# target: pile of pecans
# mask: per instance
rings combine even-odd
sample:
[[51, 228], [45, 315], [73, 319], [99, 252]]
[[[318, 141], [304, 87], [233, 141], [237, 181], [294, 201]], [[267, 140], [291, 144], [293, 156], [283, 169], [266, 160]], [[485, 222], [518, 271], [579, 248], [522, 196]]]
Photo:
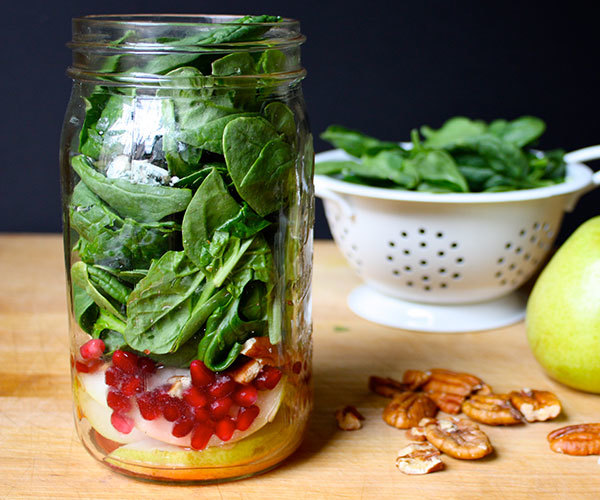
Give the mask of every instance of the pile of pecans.
[[[402, 381], [375, 376], [369, 377], [369, 388], [374, 392], [391, 400], [383, 411], [383, 419], [387, 424], [400, 429], [407, 429], [407, 437], [413, 441], [400, 450], [396, 465], [403, 472], [409, 474], [424, 474], [444, 469], [441, 452], [459, 459], [479, 459], [492, 453], [493, 449], [488, 437], [475, 422], [491, 425], [511, 425], [549, 420], [558, 416], [562, 410], [561, 403], [553, 393], [546, 391], [524, 389], [506, 394], [495, 394], [490, 386], [474, 375], [442, 369], [432, 369], [427, 371], [408, 370], [404, 373]], [[600, 424], [583, 424], [578, 426], [570, 426], [551, 432], [548, 437], [551, 449], [557, 452], [579, 455], [600, 453]], [[352, 406], [336, 412], [339, 428], [345, 430], [355, 430], [361, 428], [364, 417]], [[451, 416], [436, 418], [439, 410], [451, 415], [458, 415], [462, 411], [468, 418], [460, 418]], [[595, 434], [597, 446], [589, 446], [589, 434]]]

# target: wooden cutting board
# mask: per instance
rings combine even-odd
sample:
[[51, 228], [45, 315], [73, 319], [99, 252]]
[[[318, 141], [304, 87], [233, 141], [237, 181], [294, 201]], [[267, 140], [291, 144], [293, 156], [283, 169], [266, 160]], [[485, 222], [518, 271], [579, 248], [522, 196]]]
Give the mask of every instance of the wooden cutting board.
[[[0, 235], [0, 498], [71, 498], [142, 499], [191, 498], [216, 499], [432, 498], [450, 499], [497, 498], [600, 498], [600, 465], [597, 457], [569, 457], [550, 452], [546, 439], [549, 430], [571, 423], [600, 421], [600, 396], [575, 391], [548, 380], [528, 350], [523, 323], [493, 331], [464, 334], [430, 334], [402, 331], [375, 325], [354, 316], [346, 306], [345, 297], [358, 282], [332, 243], [318, 242], [315, 249], [314, 288], [314, 364], [315, 408], [305, 440], [299, 451], [273, 471], [252, 479], [214, 486], [172, 486], [142, 482], [121, 476], [100, 465], [83, 449], [74, 430], [71, 404], [64, 274], [61, 240], [57, 235]], [[479, 461], [460, 461], [444, 456], [447, 470], [425, 476], [405, 476], [394, 467], [396, 452], [406, 442], [405, 433], [388, 426], [380, 419], [385, 400], [367, 391], [367, 377], [372, 374], [400, 377], [405, 369], [440, 367], [475, 373], [500, 392], [525, 387], [553, 390], [563, 402], [565, 413], [556, 421], [508, 428], [484, 427], [497, 451], [490, 457]], [[337, 431], [333, 415], [336, 408], [354, 404], [366, 417], [363, 429], [353, 432]]]

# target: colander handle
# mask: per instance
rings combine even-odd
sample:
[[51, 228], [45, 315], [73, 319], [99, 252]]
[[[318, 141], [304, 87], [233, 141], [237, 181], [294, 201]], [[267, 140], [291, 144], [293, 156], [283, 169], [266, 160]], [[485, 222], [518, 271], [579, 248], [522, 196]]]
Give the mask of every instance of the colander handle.
[[339, 209], [346, 218], [354, 219], [355, 215], [354, 211], [350, 205], [343, 197], [332, 191], [323, 186], [315, 179], [315, 195], [321, 198], [332, 202], [337, 205]]
[[[567, 163], [580, 163], [593, 160], [600, 160], [600, 145], [595, 145], [570, 152], [563, 157]], [[596, 171], [592, 176], [592, 182], [585, 188], [575, 193], [569, 202], [566, 207], [566, 211], [572, 211], [582, 195], [590, 191], [600, 185], [600, 171]]]

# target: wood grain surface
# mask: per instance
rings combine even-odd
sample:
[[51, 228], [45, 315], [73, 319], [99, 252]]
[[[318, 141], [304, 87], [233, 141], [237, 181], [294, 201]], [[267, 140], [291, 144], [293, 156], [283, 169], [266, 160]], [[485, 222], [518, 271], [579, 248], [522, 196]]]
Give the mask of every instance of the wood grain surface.
[[[263, 475], [247, 480], [212, 486], [174, 486], [142, 482], [116, 474], [94, 460], [82, 447], [74, 431], [70, 388], [65, 288], [61, 238], [56, 235], [0, 235], [0, 498], [168, 499], [173, 498], [234, 499], [416, 498], [464, 499], [529, 498], [600, 498], [600, 467], [597, 457], [569, 457], [550, 452], [546, 439], [547, 432], [565, 424], [600, 421], [600, 396], [573, 391], [546, 378], [528, 350], [523, 323], [493, 331], [465, 334], [428, 334], [402, 331], [371, 324], [353, 315], [346, 306], [345, 297], [358, 282], [332, 243], [316, 243], [314, 282], [314, 365], [315, 407], [307, 435], [300, 449], [279, 467]], [[565, 414], [555, 421], [508, 428], [484, 427], [496, 449], [492, 456], [478, 461], [460, 461], [444, 456], [447, 470], [425, 476], [405, 476], [394, 467], [396, 452], [406, 442], [405, 433], [388, 426], [380, 419], [385, 400], [367, 391], [367, 377], [372, 374], [400, 377], [405, 369], [441, 367], [475, 373], [500, 392], [525, 387], [553, 390], [563, 402]], [[337, 431], [333, 415], [336, 408], [353, 404], [367, 417], [363, 429], [353, 432]]]

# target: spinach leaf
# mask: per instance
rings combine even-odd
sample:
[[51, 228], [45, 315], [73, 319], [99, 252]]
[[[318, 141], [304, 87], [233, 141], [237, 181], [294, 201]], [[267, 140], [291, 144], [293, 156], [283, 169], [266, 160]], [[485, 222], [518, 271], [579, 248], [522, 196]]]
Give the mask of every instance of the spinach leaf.
[[199, 187], [191, 201], [184, 215], [182, 226], [182, 233], [184, 250], [191, 261], [200, 267], [205, 263], [202, 256], [204, 248], [208, 247], [216, 229], [232, 218], [236, 216], [240, 208], [238, 204], [228, 192], [220, 175], [214, 168]]
[[432, 129], [427, 126], [421, 127], [421, 132], [426, 139], [424, 145], [429, 148], [446, 148], [454, 145], [461, 144], [466, 140], [479, 136], [487, 131], [487, 125], [482, 121], [476, 121], [463, 117], [454, 117], [445, 122], [441, 128], [437, 130]]
[[544, 132], [546, 127], [544, 122], [539, 118], [528, 116], [524, 116], [509, 122], [505, 120], [496, 120], [489, 124], [489, 133], [498, 137], [502, 140], [521, 148], [539, 138]]
[[95, 322], [99, 314], [99, 309], [90, 295], [84, 289], [74, 282], [72, 284], [72, 298], [73, 310], [76, 321], [84, 332], [91, 333]]
[[262, 53], [257, 64], [257, 73], [262, 74], [270, 74], [282, 72], [286, 71], [286, 57], [284, 53], [275, 49], [269, 49]]
[[414, 161], [407, 161], [406, 154], [401, 150], [389, 150], [380, 152], [374, 156], [365, 156], [362, 160], [358, 168], [353, 168], [352, 172], [357, 175], [365, 178], [369, 178], [389, 180], [402, 187], [409, 189], [416, 187], [422, 174], [416, 169]]
[[212, 62], [212, 74], [219, 76], [246, 75], [250, 75], [256, 72], [255, 62], [251, 55], [247, 52], [238, 52], [229, 54]]
[[129, 297], [127, 305], [127, 325], [124, 334], [127, 344], [139, 351], [147, 350], [156, 354], [162, 354], [174, 351], [174, 346], [180, 342], [179, 335], [191, 315], [192, 309], [192, 296], [200, 286], [204, 279], [203, 273], [198, 270], [183, 252], [168, 251], [159, 260], [154, 261], [147, 274], [136, 286]]
[[90, 282], [98, 289], [104, 292], [104, 296], [108, 296], [122, 304], [126, 304], [131, 291], [129, 287], [119, 281], [117, 277], [100, 268], [93, 266], [88, 266], [87, 269]]
[[125, 321], [125, 317], [106, 296], [105, 297], [91, 281], [88, 272], [88, 266], [82, 262], [75, 262], [71, 268], [71, 278], [74, 283], [85, 291], [92, 299], [100, 309], [108, 312], [122, 321]]
[[191, 191], [186, 189], [140, 184], [133, 184], [123, 179], [108, 179], [93, 167], [89, 158], [80, 155], [72, 158], [71, 162], [74, 169], [88, 188], [107, 203], [123, 217], [130, 217], [140, 222], [151, 222], [158, 221], [166, 216], [185, 210], [191, 198]]
[[225, 128], [223, 135], [223, 146], [225, 158], [229, 173], [239, 194], [260, 216], [265, 216], [279, 209], [284, 200], [281, 189], [293, 165], [294, 155], [292, 147], [281, 138], [275, 129], [268, 121], [261, 117], [242, 117], [231, 121]]
[[331, 125], [321, 134], [321, 138], [331, 143], [334, 147], [342, 149], [351, 155], [359, 158], [366, 155], [374, 155], [381, 151], [388, 150], [392, 150], [400, 148], [399, 144], [392, 142], [381, 141], [357, 131], [349, 129], [339, 125]]
[[291, 109], [286, 105], [280, 102], [276, 101], [268, 104], [264, 108], [263, 113], [266, 118], [273, 126], [278, 133], [283, 135], [289, 144], [294, 144], [296, 135], [296, 125], [294, 115]]
[[464, 178], [458, 169], [454, 161], [450, 155], [443, 151], [426, 151], [418, 153], [414, 158], [404, 160], [417, 174], [421, 181], [418, 187], [419, 190], [434, 190], [440, 192], [467, 192], [469, 189]]

